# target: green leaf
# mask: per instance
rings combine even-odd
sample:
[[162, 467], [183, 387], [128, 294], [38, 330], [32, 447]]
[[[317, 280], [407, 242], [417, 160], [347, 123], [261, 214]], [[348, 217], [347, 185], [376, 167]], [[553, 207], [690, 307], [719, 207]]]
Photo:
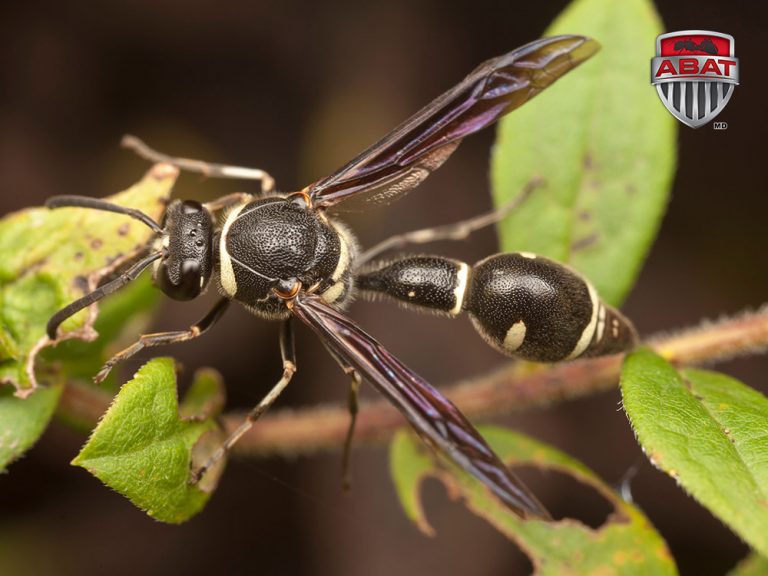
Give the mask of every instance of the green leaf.
[[0, 471], [4, 470], [8, 464], [15, 460], [24, 452], [32, 446], [45, 429], [54, 411], [63, 388], [61, 383], [40, 388], [24, 400], [13, 395], [13, 388], [9, 386], [0, 386], [0, 439]]
[[641, 445], [653, 463], [674, 478], [688, 492], [729, 526], [756, 550], [765, 556], [768, 552], [768, 398], [725, 374], [691, 369], [678, 372], [661, 357], [649, 350], [641, 349], [627, 357], [621, 374], [621, 385], [624, 407]]
[[728, 576], [765, 576], [768, 572], [768, 559], [755, 553], [748, 556], [744, 559], [732, 570], [728, 574]]
[[[100, 280], [134, 257], [152, 236], [152, 231], [142, 224], [124, 216], [100, 211], [72, 208], [53, 210], [37, 208], [11, 214], [0, 221], [0, 299], [0, 382], [13, 384], [21, 395], [29, 393], [37, 384], [34, 373], [36, 354], [50, 343], [45, 335], [45, 325], [55, 312], [97, 286]], [[156, 165], [137, 185], [108, 199], [113, 202], [139, 209], [156, 219], [160, 219], [178, 171], [168, 165]], [[66, 338], [94, 339], [96, 335], [92, 327], [95, 311], [93, 307], [67, 320], [62, 327]]]
[[424, 514], [419, 495], [420, 483], [429, 476], [438, 478], [450, 488], [450, 492], [461, 494], [470, 510], [485, 519], [523, 549], [535, 566], [537, 575], [589, 575], [593, 574], [618, 575], [677, 574], [674, 562], [664, 542], [644, 515], [638, 509], [624, 501], [583, 464], [546, 445], [511, 431], [498, 428], [484, 427], [482, 432], [489, 444], [506, 462], [562, 472], [595, 489], [613, 505], [616, 510], [599, 529], [592, 529], [571, 518], [549, 523], [539, 520], [523, 520], [513, 515], [496, 500], [484, 486], [465, 473], [456, 471], [449, 473], [435, 463], [434, 458], [425, 453], [422, 444], [409, 433], [400, 432], [391, 444], [390, 461], [395, 485], [407, 515], [425, 532], [433, 533]]
[[519, 208], [499, 225], [502, 251], [532, 251], [571, 265], [589, 278], [607, 302], [618, 306], [631, 288], [656, 233], [665, 208], [676, 163], [676, 121], [663, 106], [649, 82], [649, 65], [662, 25], [650, 0], [575, 0], [552, 25], [545, 35], [570, 33], [591, 36], [603, 46], [599, 53], [500, 123], [492, 161], [492, 180], [495, 203], [500, 206], [520, 194], [529, 182], [539, 178], [544, 181]]
[[[212, 484], [190, 486], [190, 469], [207, 459], [220, 438], [220, 432], [212, 420], [189, 420], [180, 417], [173, 359], [162, 358], [151, 361], [141, 368], [134, 378], [123, 386], [109, 409], [73, 463], [86, 469], [107, 485], [125, 496], [155, 519], [171, 523], [181, 523], [199, 512], [207, 501], [213, 488]], [[221, 474], [223, 464], [205, 476], [207, 482]], [[203, 396], [198, 391], [197, 404]], [[212, 388], [206, 384], [197, 386]]]

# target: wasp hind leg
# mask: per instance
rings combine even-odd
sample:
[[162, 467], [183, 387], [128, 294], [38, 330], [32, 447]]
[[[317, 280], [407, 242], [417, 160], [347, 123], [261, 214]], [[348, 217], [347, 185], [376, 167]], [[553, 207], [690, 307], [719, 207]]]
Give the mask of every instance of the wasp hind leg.
[[359, 391], [361, 384], [361, 378], [358, 372], [354, 368], [347, 366], [341, 366], [350, 377], [350, 387], [348, 397], [348, 408], [350, 416], [350, 420], [345, 438], [342, 460], [342, 485], [345, 492], [351, 490], [351, 477], [350, 468], [352, 444], [355, 430], [357, 417], [359, 410]]
[[351, 478], [350, 467], [352, 446], [357, 417], [359, 410], [359, 391], [362, 380], [358, 372], [331, 349], [326, 345], [326, 349], [350, 379], [350, 387], [347, 400], [347, 403], [350, 419], [346, 434], [343, 448], [342, 463], [342, 485], [345, 492], [351, 490]]
[[443, 240], [463, 240], [467, 238], [474, 232], [503, 220], [509, 214], [519, 207], [541, 183], [541, 179], [535, 178], [530, 181], [517, 196], [510, 201], [486, 213], [478, 215], [468, 219], [448, 224], [413, 231], [388, 238], [364, 252], [360, 257], [357, 264], [358, 268], [367, 263], [382, 253], [413, 244], [423, 244]]

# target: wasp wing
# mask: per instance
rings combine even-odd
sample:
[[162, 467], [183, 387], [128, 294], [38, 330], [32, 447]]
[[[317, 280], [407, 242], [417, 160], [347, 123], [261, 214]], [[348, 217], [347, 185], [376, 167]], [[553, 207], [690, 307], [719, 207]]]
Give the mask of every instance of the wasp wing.
[[318, 207], [326, 208], [353, 197], [371, 202], [392, 201], [415, 187], [446, 160], [463, 138], [491, 124], [503, 115], [520, 106], [595, 53], [600, 46], [594, 41], [581, 36], [558, 36], [538, 40], [480, 65], [460, 83], [436, 99], [385, 137], [331, 175], [311, 185], [307, 191]]
[[407, 367], [350, 319], [325, 303], [317, 296], [301, 294], [294, 300], [293, 313], [314, 330], [331, 350], [355, 369], [397, 407], [422, 438], [461, 468], [476, 477], [495, 493], [518, 516], [549, 518], [549, 514], [533, 495], [509, 470], [455, 405], [427, 382]]

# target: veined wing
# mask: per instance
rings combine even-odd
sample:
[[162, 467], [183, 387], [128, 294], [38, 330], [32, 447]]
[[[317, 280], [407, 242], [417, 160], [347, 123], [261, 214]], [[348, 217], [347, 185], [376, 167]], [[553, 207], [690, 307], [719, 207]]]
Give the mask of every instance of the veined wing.
[[558, 36], [538, 40], [482, 64], [457, 85], [436, 99], [385, 137], [331, 175], [311, 185], [307, 190], [317, 207], [326, 208], [353, 197], [369, 202], [388, 202], [400, 197], [416, 186], [443, 163], [465, 137], [491, 124], [505, 114], [522, 105], [566, 73], [593, 55], [600, 47], [595, 41], [581, 36]]
[[425, 441], [461, 468], [480, 480], [500, 498], [508, 508], [521, 517], [549, 518], [549, 514], [530, 491], [509, 470], [455, 405], [421, 377], [407, 367], [350, 319], [325, 303], [318, 296], [301, 294], [294, 300], [293, 313], [313, 329], [333, 352], [350, 364], [400, 410], [407, 420]]

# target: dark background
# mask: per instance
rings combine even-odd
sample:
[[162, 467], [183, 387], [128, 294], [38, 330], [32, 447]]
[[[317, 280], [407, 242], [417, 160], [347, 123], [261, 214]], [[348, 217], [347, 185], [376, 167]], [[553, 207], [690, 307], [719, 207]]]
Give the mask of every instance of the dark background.
[[[36, 205], [52, 194], [106, 195], [133, 183], [148, 166], [117, 146], [122, 133], [136, 133], [166, 152], [268, 169], [281, 189], [295, 190], [332, 170], [484, 60], [538, 37], [565, 4], [557, 0], [532, 3], [360, 2], [206, 2], [138, 1], [126, 4], [94, 2], [51, 3], [31, 0], [4, 4], [0, 20], [0, 213]], [[263, 574], [524, 574], [531, 569], [523, 554], [485, 523], [450, 501], [436, 482], [426, 485], [426, 507], [438, 537], [425, 538], [404, 518], [389, 480], [385, 448], [359, 448], [354, 455], [354, 490], [350, 496], [341, 495], [338, 453], [288, 461], [277, 459], [232, 462], [205, 512], [181, 527], [160, 525], [82, 470], [67, 466], [85, 438], [55, 423], [35, 448], [0, 479], [0, 574], [258, 573]], [[679, 166], [672, 201], [657, 242], [625, 309], [645, 336], [762, 304], [768, 285], [766, 261], [765, 102], [764, 30], [767, 9], [747, 3], [701, 0], [695, 3], [658, 2], [667, 30], [702, 28], [734, 34], [744, 80], [720, 118], [730, 125], [727, 131], [679, 129]], [[486, 371], [504, 361], [477, 337], [468, 322], [414, 315], [392, 305], [358, 302], [351, 313], [404, 360], [438, 385]], [[418, 191], [396, 205], [349, 219], [365, 246], [395, 232], [456, 220], [489, 209], [487, 174], [491, 129], [465, 143], [454, 157]], [[609, 482], [616, 483], [641, 456], [614, 392], [498, 421], [519, 428], [578, 457]], [[746, 553], [746, 547], [719, 522], [646, 462], [631, 485], [635, 496], [669, 544], [684, 574], [721, 574]], [[171, 350], [189, 369], [210, 364], [225, 374], [231, 406], [253, 405], [279, 375], [276, 328], [236, 309], [209, 337]], [[347, 382], [311, 335], [301, 329], [298, 338], [300, 373], [278, 404], [282, 407], [343, 400]], [[599, 522], [594, 497], [577, 486], [546, 477], [535, 487], [553, 509]], [[165, 303], [155, 326], [176, 329], [198, 318], [210, 301], [189, 304]], [[177, 185], [177, 196], [212, 196], [249, 187], [240, 183], [207, 181], [187, 175]], [[488, 230], [467, 243], [433, 247], [471, 262], [495, 251], [495, 236]], [[730, 363], [722, 369], [765, 391], [768, 360], [764, 357]]]

